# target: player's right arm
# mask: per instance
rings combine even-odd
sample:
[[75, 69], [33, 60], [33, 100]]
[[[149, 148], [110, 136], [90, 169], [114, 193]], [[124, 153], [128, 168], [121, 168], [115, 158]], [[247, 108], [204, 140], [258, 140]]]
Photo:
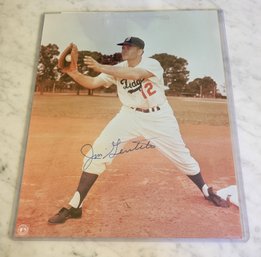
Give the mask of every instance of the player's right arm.
[[[77, 63], [78, 61], [78, 49], [76, 45], [72, 43], [62, 52], [62, 53], [58, 60], [58, 66], [62, 71], [63, 73], [67, 73], [71, 78], [79, 84], [86, 88], [90, 89], [94, 89], [100, 87], [105, 86], [106, 82], [106, 81], [98, 76], [99, 77], [93, 77], [86, 75], [83, 74], [78, 71]], [[70, 53], [71, 57], [70, 65], [65, 65], [66, 57]]]
[[105, 86], [105, 81], [101, 78], [99, 76], [95, 77], [91, 77], [87, 75], [84, 75], [77, 70], [73, 70], [75, 71], [68, 71], [67, 74], [75, 81], [82, 86], [89, 89], [93, 89], [98, 88], [104, 86]]

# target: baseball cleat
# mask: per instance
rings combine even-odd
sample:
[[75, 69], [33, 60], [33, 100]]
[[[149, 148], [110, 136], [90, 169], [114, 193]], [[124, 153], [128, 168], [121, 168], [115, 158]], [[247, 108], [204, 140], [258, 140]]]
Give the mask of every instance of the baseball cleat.
[[230, 206], [230, 202], [229, 199], [225, 200], [223, 199], [215, 193], [214, 192], [212, 187], [209, 187], [208, 190], [209, 195], [207, 198], [205, 195], [205, 198], [213, 203], [217, 206], [225, 208], [227, 208]]
[[60, 224], [64, 223], [67, 219], [76, 219], [81, 218], [82, 214], [82, 208], [76, 208], [78, 209], [71, 207], [73, 208], [67, 209], [68, 208], [63, 208], [55, 215], [48, 220], [48, 223], [51, 224]]

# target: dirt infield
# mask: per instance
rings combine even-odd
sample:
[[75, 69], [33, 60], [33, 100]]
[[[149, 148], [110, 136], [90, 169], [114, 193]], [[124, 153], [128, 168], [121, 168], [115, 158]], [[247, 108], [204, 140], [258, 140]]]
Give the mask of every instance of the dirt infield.
[[[59, 96], [35, 96], [34, 101], [21, 190], [15, 233], [17, 237], [51, 237], [124, 238], [242, 238], [239, 209], [235, 206], [225, 209], [216, 207], [204, 199], [199, 191], [191, 181], [177, 170], [173, 164], [155, 149], [136, 151], [118, 156], [108, 168], [98, 179], [85, 201], [82, 220], [68, 220], [64, 225], [51, 225], [47, 223], [48, 218], [57, 212], [62, 206], [66, 206], [76, 187], [81, 173], [82, 157], [80, 150], [84, 144], [93, 142], [101, 130], [114, 115], [120, 107], [118, 99], [114, 97], [84, 96]], [[199, 101], [184, 99], [170, 98], [169, 100], [176, 113], [184, 140], [190, 149], [192, 154], [199, 162], [206, 181], [217, 190], [236, 183], [231, 146], [230, 130], [228, 126], [227, 107], [225, 101]]]

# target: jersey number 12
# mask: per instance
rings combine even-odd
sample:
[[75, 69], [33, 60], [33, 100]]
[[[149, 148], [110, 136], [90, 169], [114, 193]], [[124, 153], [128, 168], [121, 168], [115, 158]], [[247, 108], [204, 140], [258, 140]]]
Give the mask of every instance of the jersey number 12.
[[[153, 84], [150, 82], [149, 82], [145, 84], [143, 89], [143, 86], [141, 91], [144, 98], [147, 99], [147, 97], [152, 95], [156, 93], [156, 91], [157, 90], [153, 89]], [[144, 93], [146, 92], [147, 94]]]

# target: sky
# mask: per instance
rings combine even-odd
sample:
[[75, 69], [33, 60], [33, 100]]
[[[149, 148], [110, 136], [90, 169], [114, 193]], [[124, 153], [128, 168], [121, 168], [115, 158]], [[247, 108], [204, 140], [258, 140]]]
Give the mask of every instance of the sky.
[[145, 51], [144, 55], [148, 57], [158, 53], [165, 53], [184, 58], [188, 61], [187, 70], [190, 72], [189, 81], [206, 76], [212, 77], [217, 83], [219, 87], [225, 84], [224, 71], [218, 14], [216, 10], [176, 10], [172, 11], [165, 11], [111, 12], [77, 12], [55, 13], [45, 14], [43, 27], [41, 44], [46, 45], [50, 43], [57, 44], [61, 51], [72, 42], [76, 44], [79, 50], [99, 51], [103, 54], [111, 54], [122, 51], [118, 43], [123, 42], [126, 37], [135, 36], [139, 37], [145, 41]]

